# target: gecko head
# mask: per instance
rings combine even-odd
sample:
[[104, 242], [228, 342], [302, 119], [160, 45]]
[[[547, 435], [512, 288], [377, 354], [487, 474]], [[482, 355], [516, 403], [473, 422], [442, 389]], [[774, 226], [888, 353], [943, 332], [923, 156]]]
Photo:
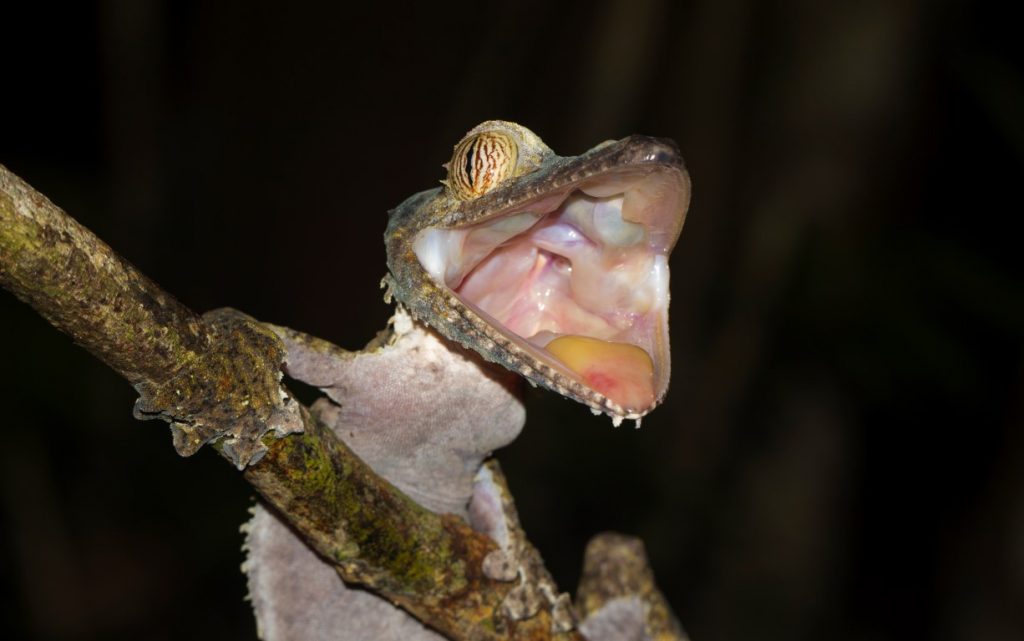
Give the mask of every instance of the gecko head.
[[470, 131], [455, 147], [443, 188], [416, 194], [392, 212], [386, 236], [392, 290], [413, 314], [445, 335], [536, 383], [612, 416], [616, 423], [623, 418], [638, 419], [662, 402], [671, 370], [668, 330], [668, 258], [682, 227], [690, 196], [690, 181], [676, 146], [669, 141], [639, 135], [603, 143], [577, 157], [559, 158], [532, 132], [514, 123], [488, 121]]

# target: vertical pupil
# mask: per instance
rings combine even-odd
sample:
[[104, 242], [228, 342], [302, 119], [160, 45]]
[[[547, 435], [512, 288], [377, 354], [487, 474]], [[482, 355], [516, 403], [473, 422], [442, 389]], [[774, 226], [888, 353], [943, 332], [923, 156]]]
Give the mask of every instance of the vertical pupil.
[[465, 165], [464, 171], [468, 182], [471, 186], [475, 181], [473, 175], [473, 160], [476, 146], [480, 139], [475, 140], [467, 147]]

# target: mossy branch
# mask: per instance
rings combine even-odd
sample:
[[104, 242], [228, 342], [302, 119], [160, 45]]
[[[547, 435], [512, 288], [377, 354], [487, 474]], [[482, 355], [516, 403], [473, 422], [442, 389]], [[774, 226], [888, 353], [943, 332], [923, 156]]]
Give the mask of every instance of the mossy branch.
[[409, 611], [421, 621], [454, 639], [580, 639], [576, 632], [553, 634], [548, 611], [518, 623], [502, 618], [500, 604], [515, 584], [489, 580], [482, 571], [484, 557], [494, 548], [493, 542], [455, 517], [428, 512], [382, 479], [289, 395], [280, 384], [284, 347], [269, 328], [239, 313], [224, 309], [201, 317], [170, 296], [90, 232], [0, 164], [0, 284], [130, 382], [140, 394], [134, 413], [140, 418], [160, 418], [171, 423], [176, 449], [187, 456], [207, 442], [239, 469], [253, 486], [347, 581], [362, 584]]

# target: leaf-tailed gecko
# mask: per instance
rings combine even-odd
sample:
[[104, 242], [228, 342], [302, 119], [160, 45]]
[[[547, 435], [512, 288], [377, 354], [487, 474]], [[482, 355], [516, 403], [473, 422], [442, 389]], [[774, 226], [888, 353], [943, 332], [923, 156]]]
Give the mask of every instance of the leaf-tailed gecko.
[[[580, 156], [564, 158], [554, 154], [534, 133], [514, 123], [489, 120], [470, 131], [456, 146], [441, 187], [416, 194], [392, 211], [385, 236], [389, 271], [382, 284], [400, 304], [388, 328], [361, 352], [349, 352], [290, 330], [278, 329], [287, 346], [286, 373], [326, 393], [312, 408], [374, 470], [427, 509], [457, 514], [496, 540], [500, 549], [486, 560], [485, 572], [494, 579], [521, 582], [502, 608], [511, 619], [530, 616], [541, 607], [551, 608], [555, 625], [567, 630], [575, 625], [567, 595], [558, 595], [537, 554], [524, 539], [498, 467], [484, 462], [493, 451], [513, 441], [526, 421], [518, 390], [520, 376], [610, 416], [615, 426], [625, 419], [639, 420], [663, 399], [669, 382], [668, 299], [668, 256], [678, 238], [689, 201], [689, 178], [673, 143], [640, 135], [602, 143]], [[246, 527], [246, 571], [261, 638], [267, 641], [349, 639], [440, 640], [440, 636], [378, 596], [346, 585], [273, 514], [259, 505]], [[588, 639], [607, 638], [595, 624]]]

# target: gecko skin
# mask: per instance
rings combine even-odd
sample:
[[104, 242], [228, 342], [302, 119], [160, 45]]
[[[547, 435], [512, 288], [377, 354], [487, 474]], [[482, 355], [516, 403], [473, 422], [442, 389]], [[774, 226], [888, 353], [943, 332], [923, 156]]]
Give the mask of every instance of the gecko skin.
[[[392, 211], [385, 237], [388, 254], [387, 293], [402, 302], [388, 329], [362, 351], [350, 352], [291, 330], [276, 328], [287, 348], [286, 373], [326, 393], [310, 409], [379, 474], [430, 511], [455, 513], [498, 542], [499, 550], [485, 562], [484, 572], [496, 580], [521, 581], [502, 611], [512, 619], [533, 616], [539, 607], [549, 608], [560, 631], [574, 626], [567, 595], [558, 595], [537, 554], [521, 535], [510, 496], [484, 459], [517, 436], [526, 420], [514, 373], [611, 416], [615, 422], [642, 417], [663, 399], [669, 378], [667, 256], [679, 235], [689, 198], [689, 180], [676, 147], [668, 141], [639, 136], [604, 143], [577, 157], [559, 158], [532, 132], [514, 123], [488, 121], [470, 131], [456, 147], [442, 187], [416, 194]], [[276, 515], [257, 505], [246, 529], [246, 571], [260, 636], [264, 641], [372, 639], [383, 641], [440, 641], [441, 637], [398, 608], [366, 591], [348, 587]], [[617, 634], [591, 636], [588, 641], [611, 641]]]

